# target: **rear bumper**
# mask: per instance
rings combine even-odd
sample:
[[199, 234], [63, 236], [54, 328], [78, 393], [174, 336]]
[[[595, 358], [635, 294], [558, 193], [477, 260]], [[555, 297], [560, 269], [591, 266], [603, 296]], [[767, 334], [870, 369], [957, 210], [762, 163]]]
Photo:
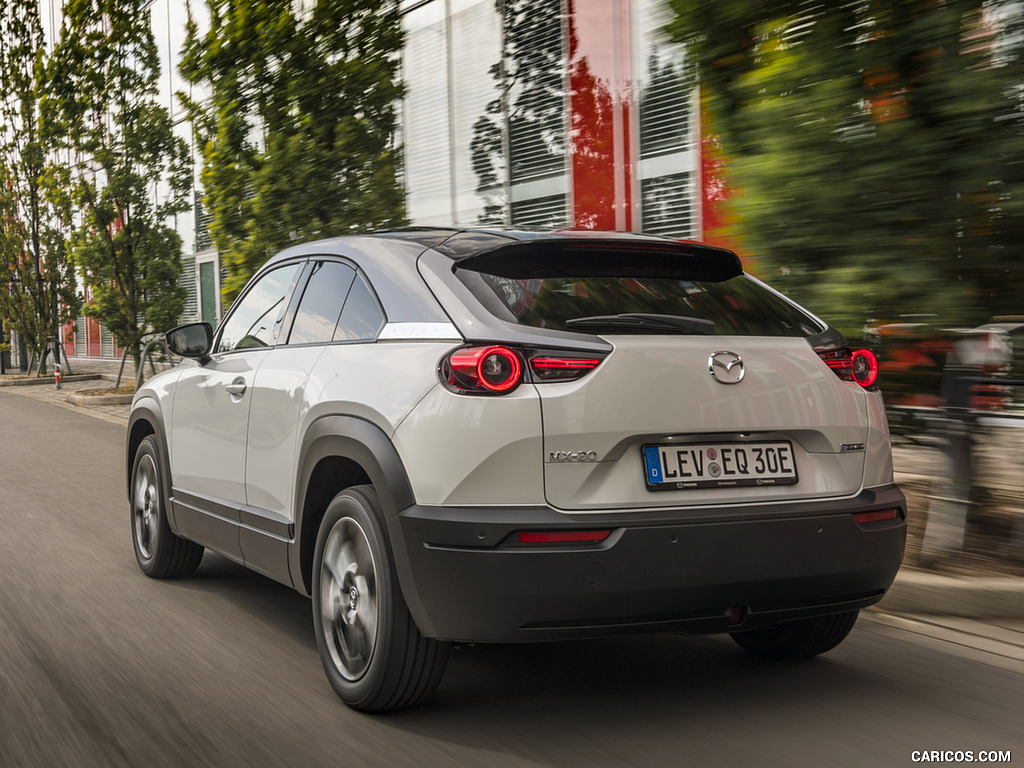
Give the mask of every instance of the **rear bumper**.
[[[733, 508], [726, 517], [711, 509], [567, 516], [549, 508], [455, 508], [411, 506], [391, 519], [388, 525], [403, 593], [420, 630], [429, 637], [461, 641], [527, 641], [653, 631], [709, 633], [749, 629], [785, 620], [866, 607], [880, 600], [891, 584], [902, 561], [906, 535], [906, 502], [896, 485], [862, 491], [856, 498], [756, 508], [739, 517]], [[522, 545], [515, 533], [522, 531], [611, 529], [611, 534], [600, 544]], [[860, 525], [854, 522], [853, 513], [899, 507], [898, 520]]]

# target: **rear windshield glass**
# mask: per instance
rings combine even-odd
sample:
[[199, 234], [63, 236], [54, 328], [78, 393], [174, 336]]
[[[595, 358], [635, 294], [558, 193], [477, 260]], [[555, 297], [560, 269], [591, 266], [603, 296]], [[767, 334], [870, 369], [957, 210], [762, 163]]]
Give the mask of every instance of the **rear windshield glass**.
[[[458, 270], [458, 276], [484, 305], [499, 318], [541, 328], [604, 333], [653, 332], [650, 328], [642, 330], [615, 329], [595, 323], [581, 323], [578, 319], [613, 316], [624, 314], [665, 315], [707, 321], [701, 326], [716, 335], [812, 337], [826, 329], [820, 322], [774, 292], [744, 275], [721, 282], [699, 282], [659, 278], [571, 278], [513, 279]], [[686, 333], [685, 326], [667, 332]]]

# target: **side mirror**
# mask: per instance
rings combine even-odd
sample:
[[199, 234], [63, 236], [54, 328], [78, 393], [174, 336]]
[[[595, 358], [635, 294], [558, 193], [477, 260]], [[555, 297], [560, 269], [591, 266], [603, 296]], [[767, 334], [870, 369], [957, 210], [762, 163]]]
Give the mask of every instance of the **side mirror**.
[[173, 353], [184, 357], [196, 359], [202, 365], [210, 360], [209, 353], [212, 347], [213, 331], [212, 326], [206, 322], [201, 322], [182, 325], [167, 332], [166, 339], [168, 346]]

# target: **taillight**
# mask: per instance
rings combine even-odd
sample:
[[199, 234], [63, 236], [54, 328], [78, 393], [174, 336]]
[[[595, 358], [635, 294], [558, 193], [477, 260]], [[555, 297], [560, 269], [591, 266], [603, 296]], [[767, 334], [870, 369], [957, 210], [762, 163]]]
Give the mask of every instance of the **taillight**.
[[521, 349], [498, 344], [486, 345], [474, 345], [453, 350], [440, 363], [439, 372], [442, 382], [450, 389], [460, 394], [504, 394], [512, 391], [524, 380], [534, 383], [559, 382], [576, 380], [598, 366], [605, 357], [602, 353], [577, 353], [554, 350]]
[[545, 354], [538, 354], [530, 358], [530, 368], [538, 379], [544, 381], [560, 381], [576, 379], [599, 365], [602, 359], [594, 357], [585, 357], [556, 356]]
[[877, 381], [879, 368], [877, 359], [872, 351], [865, 349], [860, 349], [852, 353], [852, 372], [854, 380], [863, 387], [867, 388], [873, 385]]
[[878, 362], [874, 353], [867, 349], [861, 349], [853, 351], [846, 347], [841, 348], [821, 349], [816, 350], [821, 359], [833, 370], [840, 379], [857, 383], [865, 389], [870, 388], [876, 383], [878, 376]]
[[499, 394], [512, 391], [521, 382], [523, 370], [519, 355], [507, 347], [499, 345], [462, 348], [454, 351], [443, 361], [442, 376], [455, 391]]

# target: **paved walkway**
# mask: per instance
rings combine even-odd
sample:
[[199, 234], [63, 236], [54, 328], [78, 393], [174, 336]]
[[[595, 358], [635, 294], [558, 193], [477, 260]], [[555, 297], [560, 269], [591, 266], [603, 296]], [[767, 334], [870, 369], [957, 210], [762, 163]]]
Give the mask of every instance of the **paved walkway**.
[[[0, 387], [5, 384], [4, 378], [9, 386], [4, 390], [52, 403], [58, 406], [73, 409], [101, 419], [127, 425], [131, 405], [90, 405], [83, 407], [78, 407], [67, 402], [68, 395], [74, 392], [105, 387], [113, 387], [114, 375], [108, 380], [100, 378], [80, 378], [81, 375], [76, 368], [76, 375], [63, 382], [59, 390], [51, 383], [11, 386], [9, 376], [0, 379]], [[96, 371], [82, 371], [82, 373], [95, 375]]]
[[[898, 482], [908, 495], [911, 525], [905, 564], [890, 592], [879, 606], [883, 611], [982, 618], [1008, 617], [1024, 619], [1024, 558], [1024, 547], [1020, 553], [1022, 567], [1018, 572], [1012, 563], [983, 554], [965, 559], [962, 567], [943, 573], [926, 572], [916, 567], [923, 522], [933, 485], [946, 469], [942, 454], [937, 449], [903, 443], [894, 447], [894, 460]], [[985, 427], [979, 446], [979, 471], [982, 481], [993, 488], [1002, 510], [1024, 531], [1024, 484], [1021, 480], [1024, 463], [1024, 427]], [[67, 395], [73, 392], [113, 385], [117, 367], [74, 364], [75, 374], [98, 374], [107, 378], [65, 381], [59, 391], [52, 383], [13, 387], [7, 391], [49, 402], [59, 407], [70, 408], [110, 422], [126, 425], [131, 405], [91, 405], [80, 407], [67, 403]]]

